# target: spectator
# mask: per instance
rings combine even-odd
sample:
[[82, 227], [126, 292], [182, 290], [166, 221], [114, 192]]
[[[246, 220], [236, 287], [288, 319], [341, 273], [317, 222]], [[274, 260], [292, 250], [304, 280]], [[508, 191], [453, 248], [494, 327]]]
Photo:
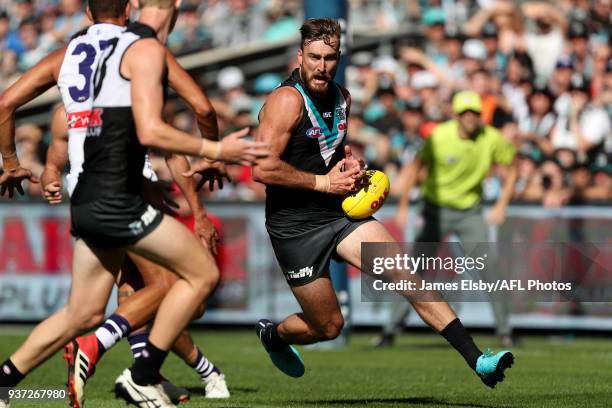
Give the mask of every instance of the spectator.
[[216, 16], [216, 19], [211, 26], [214, 47], [224, 46], [241, 45], [253, 41], [262, 37], [266, 27], [266, 20], [264, 10], [255, 3], [250, 0], [227, 0], [227, 6], [221, 8]]

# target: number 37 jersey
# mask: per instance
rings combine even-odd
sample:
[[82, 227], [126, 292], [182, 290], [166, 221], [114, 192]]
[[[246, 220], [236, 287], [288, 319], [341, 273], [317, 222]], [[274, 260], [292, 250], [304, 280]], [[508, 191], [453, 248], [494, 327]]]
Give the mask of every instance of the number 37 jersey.
[[72, 195], [82, 169], [84, 159], [83, 146], [90, 121], [97, 121], [96, 115], [92, 114], [94, 79], [97, 67], [104, 52], [127, 28], [111, 24], [95, 24], [74, 37], [69, 44], [61, 67], [58, 79], [58, 85], [67, 116], [68, 126], [68, 142], [70, 165], [70, 172], [67, 177], [68, 192]]
[[133, 23], [118, 37], [111, 39], [103, 49], [93, 76], [92, 86], [93, 94], [93, 102], [84, 145], [84, 156], [83, 169], [71, 200], [72, 205], [80, 205], [108, 197], [113, 197], [118, 201], [131, 202], [142, 195], [142, 177], [147, 149], [138, 139], [132, 110], [131, 89], [131, 81], [122, 75], [121, 66], [125, 54], [134, 43], [143, 39], [156, 39], [156, 33], [148, 26], [138, 23]]

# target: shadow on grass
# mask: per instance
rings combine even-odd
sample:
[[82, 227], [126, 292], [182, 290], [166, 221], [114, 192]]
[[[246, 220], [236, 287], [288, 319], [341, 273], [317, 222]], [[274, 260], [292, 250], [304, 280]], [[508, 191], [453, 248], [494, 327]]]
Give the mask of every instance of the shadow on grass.
[[384, 403], [396, 404], [427, 405], [432, 405], [446, 407], [464, 407], [487, 408], [494, 408], [490, 405], [482, 405], [469, 403], [451, 402], [429, 397], [408, 397], [406, 398], [373, 398], [351, 399], [337, 399], [323, 400], [303, 401], [299, 402], [308, 405], [316, 405], [320, 404], [337, 405], [345, 406], [346, 405], [354, 405], [359, 406], [367, 404]]

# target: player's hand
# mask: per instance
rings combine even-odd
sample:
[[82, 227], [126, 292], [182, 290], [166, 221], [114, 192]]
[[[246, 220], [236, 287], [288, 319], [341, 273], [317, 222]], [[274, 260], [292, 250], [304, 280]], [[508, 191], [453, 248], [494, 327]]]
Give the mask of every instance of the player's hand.
[[209, 218], [204, 215], [203, 216], [195, 218], [195, 224], [194, 229], [195, 233], [205, 247], [211, 250], [212, 253], [216, 255], [218, 249], [219, 236], [218, 232], [216, 228]]
[[164, 180], [154, 181], [144, 178], [143, 181], [143, 191], [145, 199], [155, 208], [173, 217], [179, 216], [176, 211], [179, 207], [179, 204], [174, 201], [172, 197], [173, 190], [172, 183]]
[[24, 190], [20, 183], [24, 180], [28, 180], [32, 183], [39, 183], [38, 178], [34, 176], [30, 170], [21, 167], [17, 167], [10, 170], [5, 170], [0, 176], [0, 196], [4, 196], [6, 191], [8, 194], [8, 198], [13, 198], [15, 189], [21, 195], [25, 194]]
[[262, 142], [249, 141], [243, 139], [249, 134], [249, 128], [245, 128], [239, 131], [234, 132], [224, 138], [221, 142], [221, 150], [220, 159], [229, 162], [239, 163], [243, 165], [250, 166], [257, 159], [268, 157], [270, 155], [269, 144]]
[[50, 183], [43, 186], [43, 190], [44, 198], [47, 200], [49, 204], [54, 205], [62, 203], [62, 187], [61, 183], [57, 181], [54, 181]]
[[182, 173], [183, 176], [188, 177], [193, 177], [198, 173], [201, 177], [196, 186], [196, 191], [200, 191], [203, 186], [208, 182], [210, 191], [213, 191], [215, 186], [215, 181], [217, 184], [219, 189], [223, 189], [223, 178], [226, 178], [228, 182], [232, 181], [226, 170], [225, 163], [218, 161], [211, 161], [207, 159], [204, 159], [192, 164], [191, 168], [188, 172]]
[[327, 175], [330, 180], [330, 188], [329, 193], [334, 194], [345, 195], [356, 190], [357, 181], [354, 176], [360, 173], [361, 170], [357, 167], [354, 167], [350, 169], [342, 170], [345, 165], [345, 159], [343, 159], [334, 166]]
[[351, 147], [347, 145], [344, 147], [345, 155], [345, 161], [344, 170], [350, 170], [348, 169], [358, 168], [359, 172], [353, 177], [357, 180], [361, 180], [365, 176], [366, 164], [362, 159], [358, 159], [353, 156], [352, 152]]
[[398, 226], [402, 229], [406, 228], [408, 217], [409, 211], [408, 206], [402, 207], [404, 206], [398, 206], [398, 209], [395, 217], [395, 221]]
[[488, 216], [488, 223], [491, 225], [502, 225], [504, 222], [506, 218], [506, 210], [505, 206], [494, 205], [490, 210]]

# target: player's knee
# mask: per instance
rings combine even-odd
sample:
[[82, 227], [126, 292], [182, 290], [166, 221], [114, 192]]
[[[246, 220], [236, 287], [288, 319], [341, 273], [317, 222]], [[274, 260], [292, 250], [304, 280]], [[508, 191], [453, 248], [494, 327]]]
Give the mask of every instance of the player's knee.
[[319, 337], [323, 340], [333, 340], [339, 336], [344, 325], [344, 320], [342, 314], [338, 313], [333, 315], [323, 323], [319, 325], [318, 330]]
[[195, 280], [194, 284], [200, 293], [203, 299], [208, 296], [214, 291], [217, 286], [219, 282], [219, 271], [216, 265], [212, 265], [203, 272], [199, 274]]

